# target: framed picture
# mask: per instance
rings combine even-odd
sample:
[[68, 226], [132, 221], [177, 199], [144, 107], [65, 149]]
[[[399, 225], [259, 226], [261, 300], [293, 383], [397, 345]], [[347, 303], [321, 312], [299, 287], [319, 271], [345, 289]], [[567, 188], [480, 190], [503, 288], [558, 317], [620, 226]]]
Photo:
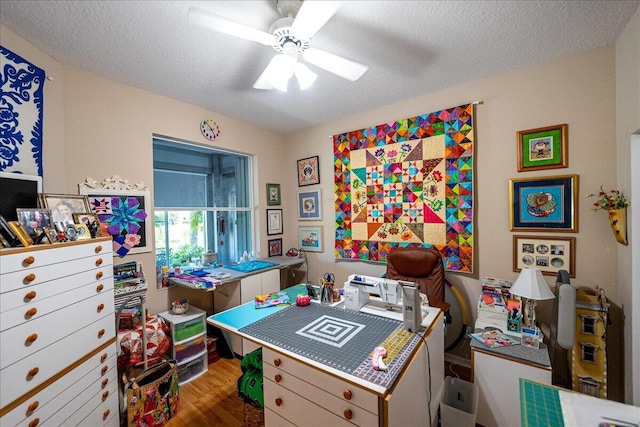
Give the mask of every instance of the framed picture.
[[45, 227], [52, 227], [51, 214], [51, 210], [47, 209], [24, 209], [20, 208], [16, 210], [18, 220], [32, 238], [36, 237], [40, 234], [37, 230]]
[[77, 224], [82, 224], [86, 225], [92, 237], [102, 237], [101, 224], [96, 213], [90, 212], [86, 212], [84, 213], [73, 213], [74, 222]]
[[282, 240], [283, 239], [280, 238], [276, 239], [268, 240], [269, 257], [277, 256], [281, 256], [282, 254]]
[[567, 124], [561, 124], [545, 127], [521, 131], [517, 131], [518, 172], [560, 168], [568, 168], [567, 136]]
[[283, 220], [282, 215], [283, 209], [267, 209], [267, 234], [272, 235], [283, 234]]
[[273, 184], [267, 183], [267, 205], [272, 206], [280, 206], [281, 202], [280, 184]]
[[321, 190], [302, 191], [297, 193], [298, 199], [298, 220], [318, 220], [322, 219], [321, 210]]
[[535, 236], [513, 235], [513, 271], [519, 272], [523, 268], [528, 267], [535, 268], [539, 268], [544, 275], [556, 276], [559, 270], [565, 270], [569, 272], [570, 277], [575, 277], [575, 251], [576, 237], [539, 237]]
[[34, 244], [34, 242], [32, 238], [27, 231], [20, 222], [16, 221], [8, 221], [8, 225], [11, 230], [17, 237], [21, 244], [25, 247], [30, 246]]
[[59, 231], [63, 231], [66, 225], [74, 224], [73, 213], [90, 212], [88, 200], [86, 195], [55, 194], [41, 193], [39, 196], [39, 203], [41, 207], [51, 210], [51, 224], [55, 226]]
[[58, 235], [57, 231], [53, 228], [47, 227], [43, 227], [43, 229], [46, 238], [49, 243], [54, 243], [59, 240], [58, 239]]
[[130, 254], [142, 253], [151, 251], [152, 241], [151, 243], [153, 217], [148, 214], [150, 194], [148, 190], [140, 190], [97, 188], [92, 188], [82, 183], [79, 187], [79, 192], [88, 198], [88, 209], [77, 213], [94, 213], [97, 217], [101, 236], [111, 235], [113, 239], [114, 252], [121, 257]]
[[322, 226], [314, 226], [312, 227], [298, 227], [298, 237], [299, 245], [300, 249], [307, 251], [316, 252], [322, 252]]
[[563, 176], [544, 177], [510, 180], [509, 196], [511, 209], [510, 216], [510, 230], [532, 231], [573, 232], [578, 232], [578, 175], [561, 175]]
[[308, 158], [297, 160], [298, 186], [303, 186], [316, 184], [320, 184], [319, 169], [319, 156], [314, 156]]

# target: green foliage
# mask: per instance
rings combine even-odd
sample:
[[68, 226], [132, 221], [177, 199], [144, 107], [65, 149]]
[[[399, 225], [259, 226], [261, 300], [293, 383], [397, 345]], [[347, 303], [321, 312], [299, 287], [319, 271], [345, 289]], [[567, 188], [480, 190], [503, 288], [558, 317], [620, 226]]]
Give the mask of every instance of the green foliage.
[[188, 263], [189, 261], [201, 258], [202, 253], [204, 250], [202, 247], [188, 245], [184, 245], [176, 249], [172, 249], [170, 252], [169, 259], [170, 266], [174, 267], [183, 265]]

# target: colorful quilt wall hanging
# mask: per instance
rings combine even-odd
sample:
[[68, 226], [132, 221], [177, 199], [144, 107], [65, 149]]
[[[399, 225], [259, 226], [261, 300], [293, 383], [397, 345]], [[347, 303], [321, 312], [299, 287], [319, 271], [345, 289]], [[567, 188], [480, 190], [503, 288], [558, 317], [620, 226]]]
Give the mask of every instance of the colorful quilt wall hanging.
[[473, 184], [474, 104], [468, 104], [389, 123], [333, 136], [335, 204], [335, 259], [386, 262], [387, 254], [397, 247], [435, 247], [443, 254], [446, 271], [473, 273]]
[[43, 92], [45, 77], [44, 71], [4, 47], [0, 45], [0, 172], [17, 172], [28, 175], [43, 176], [42, 156]]

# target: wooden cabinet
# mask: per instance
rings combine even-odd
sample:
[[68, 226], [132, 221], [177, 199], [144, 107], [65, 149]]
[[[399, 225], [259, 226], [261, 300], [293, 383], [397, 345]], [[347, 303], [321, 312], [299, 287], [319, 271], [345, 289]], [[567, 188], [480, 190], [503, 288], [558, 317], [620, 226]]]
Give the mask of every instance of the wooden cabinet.
[[206, 338], [206, 311], [191, 306], [187, 312], [182, 314], [175, 314], [170, 311], [166, 311], [158, 314], [167, 321], [171, 329], [172, 357], [178, 363], [178, 376], [180, 385], [185, 384], [206, 373], [208, 368], [208, 358]]
[[[518, 345], [511, 349], [505, 347], [496, 350], [472, 347], [472, 368], [473, 382], [478, 385], [479, 395], [476, 422], [484, 427], [518, 425], [521, 421], [519, 378], [525, 378], [542, 383], [551, 384], [552, 378], [552, 373], [546, 348], [538, 350]], [[521, 357], [529, 354], [542, 361], [547, 365], [537, 364], [512, 354], [497, 353], [497, 351], [510, 351], [518, 352]]]
[[109, 237], [84, 241], [5, 249], [0, 250], [0, 382], [3, 386], [0, 396], [0, 425], [119, 425], [119, 419], [115, 335], [112, 245]]

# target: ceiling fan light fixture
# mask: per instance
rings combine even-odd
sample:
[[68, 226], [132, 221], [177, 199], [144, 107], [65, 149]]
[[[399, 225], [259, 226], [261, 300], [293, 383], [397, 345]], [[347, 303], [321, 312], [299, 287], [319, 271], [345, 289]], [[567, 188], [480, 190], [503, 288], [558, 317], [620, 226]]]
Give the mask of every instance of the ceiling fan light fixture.
[[294, 66], [294, 72], [300, 89], [304, 90], [310, 87], [314, 83], [317, 78], [317, 74], [310, 70], [304, 63], [296, 62]]
[[274, 56], [269, 65], [265, 71], [265, 79], [275, 88], [283, 92], [287, 92], [288, 82], [293, 74], [296, 62], [296, 58], [286, 54], [279, 54]]

